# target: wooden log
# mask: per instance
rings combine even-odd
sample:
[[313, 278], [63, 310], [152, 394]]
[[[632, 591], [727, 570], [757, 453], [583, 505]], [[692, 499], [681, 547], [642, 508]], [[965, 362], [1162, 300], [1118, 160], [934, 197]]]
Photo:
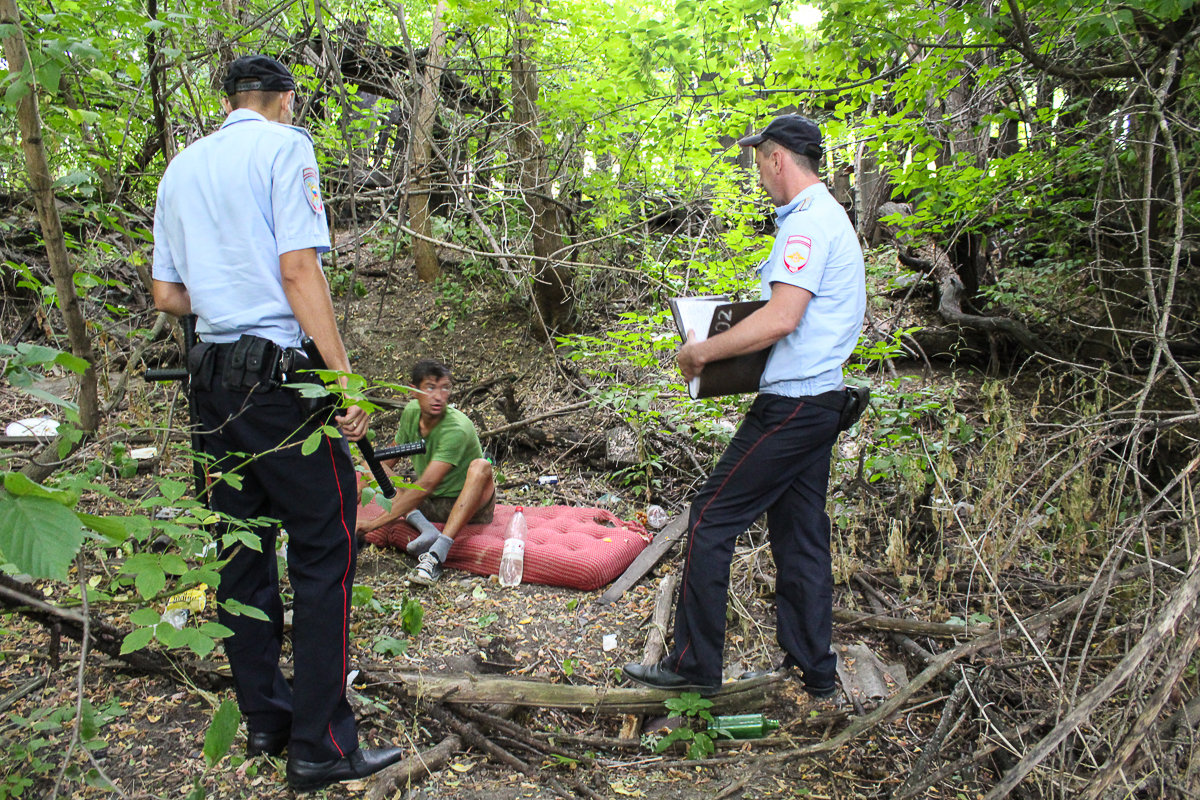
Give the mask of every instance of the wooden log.
[[[426, 673], [381, 669], [376, 665], [362, 670], [362, 679], [367, 683], [387, 685], [390, 691], [400, 694], [407, 700], [439, 702], [452, 705], [481, 705], [501, 703], [540, 708], [554, 708], [615, 714], [663, 713], [666, 699], [677, 697], [679, 693], [661, 690], [553, 684], [531, 679], [457, 673]], [[713, 703], [712, 713], [736, 709], [751, 711], [764, 706], [770, 693], [782, 679], [778, 674], [749, 680], [726, 683], [720, 692], [709, 698]]]
[[[678, 575], [673, 574], [662, 577], [657, 591], [656, 600], [644, 654], [641, 663], [647, 666], [657, 663], [665, 652], [666, 629], [678, 579]], [[626, 716], [619, 734], [621, 739], [633, 739], [637, 737], [641, 728], [643, 717], [635, 714]]]
[[844, 625], [865, 627], [877, 630], [938, 637], [979, 636], [992, 632], [988, 626], [968, 626], [910, 620], [834, 608], [833, 613], [834, 622]]
[[690, 505], [683, 509], [681, 513], [658, 533], [653, 542], [640, 553], [622, 575], [604, 592], [598, 601], [602, 605], [609, 604], [620, 598], [623, 594], [647, 573], [686, 532], [690, 511]]
[[368, 780], [366, 796], [370, 800], [384, 800], [393, 796], [396, 791], [406, 792], [413, 785], [446, 765], [456, 752], [462, 748], [462, 739], [456, 735], [450, 735], [432, 748], [396, 763], [373, 776]]

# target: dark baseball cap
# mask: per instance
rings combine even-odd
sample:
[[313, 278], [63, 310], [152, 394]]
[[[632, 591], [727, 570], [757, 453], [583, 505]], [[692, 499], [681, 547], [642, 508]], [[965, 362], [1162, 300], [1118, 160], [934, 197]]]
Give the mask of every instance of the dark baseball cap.
[[737, 142], [740, 146], [757, 147], [767, 140], [773, 141], [793, 152], [817, 159], [821, 158], [823, 152], [821, 132], [816, 123], [809, 119], [799, 115], [791, 114], [776, 117], [759, 133], [744, 137]]
[[264, 55], [256, 55], [241, 56], [230, 64], [223, 82], [223, 89], [228, 96], [245, 91], [290, 91], [297, 87], [289, 70], [277, 60]]

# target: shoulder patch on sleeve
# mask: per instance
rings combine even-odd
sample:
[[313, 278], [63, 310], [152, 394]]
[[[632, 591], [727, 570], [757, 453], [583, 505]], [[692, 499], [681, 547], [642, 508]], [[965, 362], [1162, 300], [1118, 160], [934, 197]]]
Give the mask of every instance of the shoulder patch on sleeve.
[[314, 213], [321, 213], [323, 206], [321, 197], [318, 178], [316, 170], [311, 168], [305, 168], [303, 171], [303, 182], [305, 194], [307, 200]]
[[798, 273], [806, 265], [811, 253], [811, 238], [800, 235], [792, 235], [786, 240], [784, 251], [784, 264], [789, 273]]

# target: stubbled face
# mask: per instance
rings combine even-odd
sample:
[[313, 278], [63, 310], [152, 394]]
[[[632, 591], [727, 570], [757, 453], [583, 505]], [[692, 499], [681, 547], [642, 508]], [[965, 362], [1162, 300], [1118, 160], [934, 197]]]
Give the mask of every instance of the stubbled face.
[[780, 206], [784, 205], [790, 198], [783, 197], [780, 159], [784, 156], [778, 148], [773, 149], [768, 153], [761, 146], [755, 149], [755, 160], [760, 174], [760, 184], [775, 205]]
[[415, 388], [419, 390], [417, 398], [423, 417], [431, 419], [440, 419], [445, 415], [452, 386], [452, 380], [448, 377], [439, 378], [431, 377], [425, 377]]

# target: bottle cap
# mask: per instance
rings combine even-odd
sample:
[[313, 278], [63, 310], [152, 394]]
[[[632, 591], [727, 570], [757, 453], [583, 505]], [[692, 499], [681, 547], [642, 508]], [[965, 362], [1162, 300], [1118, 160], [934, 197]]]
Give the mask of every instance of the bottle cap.
[[521, 513], [523, 513], [524, 509], [523, 506], [517, 506], [516, 508], [516, 512]]

